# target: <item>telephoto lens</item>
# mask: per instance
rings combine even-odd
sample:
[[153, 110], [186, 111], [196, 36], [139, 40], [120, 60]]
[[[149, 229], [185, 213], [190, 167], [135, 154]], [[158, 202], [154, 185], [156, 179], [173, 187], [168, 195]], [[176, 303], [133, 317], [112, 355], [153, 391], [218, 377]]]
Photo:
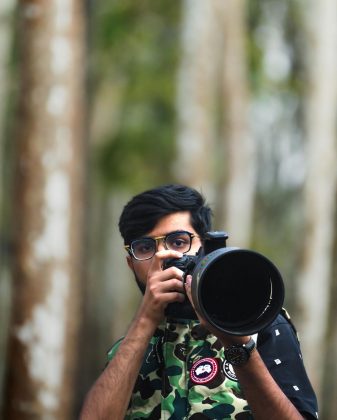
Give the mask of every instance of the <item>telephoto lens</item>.
[[[196, 256], [185, 255], [180, 259], [169, 259], [164, 262], [164, 269], [174, 265], [184, 271], [185, 275], [192, 274], [192, 282], [191, 286], [193, 304], [199, 314], [213, 326], [219, 330], [232, 335], [252, 335], [269, 325], [277, 316], [281, 309], [284, 301], [284, 285], [281, 274], [277, 268], [268, 258], [254, 251], [232, 247], [226, 247], [226, 240], [229, 236], [224, 232], [208, 232], [204, 244]], [[174, 303], [167, 306], [166, 313], [168, 317], [178, 318], [197, 319], [196, 314], [187, 297], [183, 303]]]
[[192, 279], [192, 297], [195, 308], [208, 322], [221, 331], [234, 335], [251, 335], [259, 331], [268, 325], [276, 318], [282, 307], [284, 299], [284, 285], [281, 275], [275, 265], [263, 255], [253, 251], [235, 248], [221, 248], [203, 257], [194, 269]]

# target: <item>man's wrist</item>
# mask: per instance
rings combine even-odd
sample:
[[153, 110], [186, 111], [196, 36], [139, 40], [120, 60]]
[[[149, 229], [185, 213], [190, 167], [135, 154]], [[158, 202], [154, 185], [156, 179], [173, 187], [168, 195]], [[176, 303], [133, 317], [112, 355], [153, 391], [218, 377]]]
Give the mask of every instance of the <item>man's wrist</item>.
[[253, 338], [249, 337], [248, 341], [239, 344], [237, 343], [224, 348], [224, 354], [227, 361], [236, 367], [240, 367], [245, 365], [249, 360], [252, 353], [256, 348], [256, 344]]
[[159, 322], [157, 322], [149, 317], [142, 315], [144, 314], [137, 313], [130, 326], [128, 332], [129, 333], [135, 338], [141, 338], [150, 339], [153, 335], [155, 331], [159, 324]]

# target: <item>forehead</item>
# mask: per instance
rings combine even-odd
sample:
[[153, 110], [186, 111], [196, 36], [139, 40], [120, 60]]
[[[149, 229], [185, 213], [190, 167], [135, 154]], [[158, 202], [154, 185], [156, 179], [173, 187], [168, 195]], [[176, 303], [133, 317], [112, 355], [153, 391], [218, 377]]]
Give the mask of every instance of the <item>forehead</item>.
[[191, 224], [191, 220], [190, 212], [181, 212], [173, 213], [164, 217], [160, 219], [153, 229], [149, 232], [148, 232], [146, 236], [158, 236], [165, 235], [170, 232], [180, 230], [184, 230], [188, 231], [192, 233], [196, 233]]

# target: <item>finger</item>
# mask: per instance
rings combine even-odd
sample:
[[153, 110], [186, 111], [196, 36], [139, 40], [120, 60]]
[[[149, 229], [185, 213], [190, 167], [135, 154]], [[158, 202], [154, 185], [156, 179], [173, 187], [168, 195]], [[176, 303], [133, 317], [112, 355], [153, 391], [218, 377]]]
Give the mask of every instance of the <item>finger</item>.
[[193, 302], [192, 295], [191, 286], [192, 288], [192, 274], [191, 276], [190, 274], [186, 276], [186, 279], [184, 284], [185, 290], [185, 292], [189, 300], [199, 319], [201, 323], [201, 324], [205, 324], [206, 322], [200, 315], [196, 309]]
[[163, 281], [174, 278], [178, 279], [182, 282], [183, 280], [184, 272], [178, 268], [174, 266], [171, 267], [162, 271], [161, 274], [161, 278]]
[[175, 292], [168, 292], [170, 293], [165, 293], [163, 296], [163, 301], [168, 304], [170, 303], [177, 302], [184, 302], [185, 298], [185, 296], [183, 293]]
[[170, 294], [169, 292], [170, 297], [171, 300], [172, 297], [172, 300], [169, 301], [171, 302], [181, 302], [181, 303], [185, 301], [186, 297], [184, 293], [175, 292], [171, 292]]
[[192, 277], [189, 273], [186, 277], [185, 284], [184, 283], [186, 293], [193, 307], [194, 307], [192, 297], [191, 287], [192, 281]]
[[176, 291], [183, 294], [185, 293], [184, 286], [183, 282], [179, 279], [174, 278], [176, 279], [171, 279], [164, 282], [160, 284], [160, 291], [164, 293], [170, 292], [172, 291]]
[[179, 281], [182, 286], [183, 282], [183, 271], [175, 267], [166, 270], [162, 270], [148, 273], [147, 283], [147, 287], [151, 286], [149, 285], [154, 285], [158, 283], [163, 283], [173, 279], [175, 279]]
[[160, 300], [165, 299], [165, 294], [168, 294], [173, 292], [177, 292], [183, 295], [185, 294], [184, 291], [184, 287], [182, 281], [178, 279], [172, 279], [162, 282], [157, 282], [149, 284], [148, 284], [146, 289], [147, 293], [155, 299], [159, 299]]
[[151, 268], [155, 270], [162, 270], [163, 260], [169, 258], [182, 258], [183, 254], [180, 252], [172, 250], [161, 250], [156, 253], [153, 258]]
[[183, 287], [182, 282], [176, 279], [161, 283], [153, 286], [148, 289], [148, 294], [151, 298], [150, 302], [153, 301], [157, 305], [164, 305], [165, 308], [168, 303], [175, 302], [183, 302], [185, 299], [185, 295]]

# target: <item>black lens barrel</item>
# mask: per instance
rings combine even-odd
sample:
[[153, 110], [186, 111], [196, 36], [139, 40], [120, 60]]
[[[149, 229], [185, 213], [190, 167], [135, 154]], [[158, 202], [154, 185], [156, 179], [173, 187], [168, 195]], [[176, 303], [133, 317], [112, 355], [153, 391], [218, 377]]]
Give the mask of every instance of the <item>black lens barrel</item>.
[[195, 308], [208, 322], [218, 329], [226, 333], [234, 335], [250, 335], [259, 331], [271, 323], [281, 310], [284, 300], [284, 284], [280, 273], [274, 264], [264, 256], [254, 251], [236, 248], [225, 247], [216, 250], [206, 255], [200, 259], [193, 272], [192, 289], [192, 297]]

